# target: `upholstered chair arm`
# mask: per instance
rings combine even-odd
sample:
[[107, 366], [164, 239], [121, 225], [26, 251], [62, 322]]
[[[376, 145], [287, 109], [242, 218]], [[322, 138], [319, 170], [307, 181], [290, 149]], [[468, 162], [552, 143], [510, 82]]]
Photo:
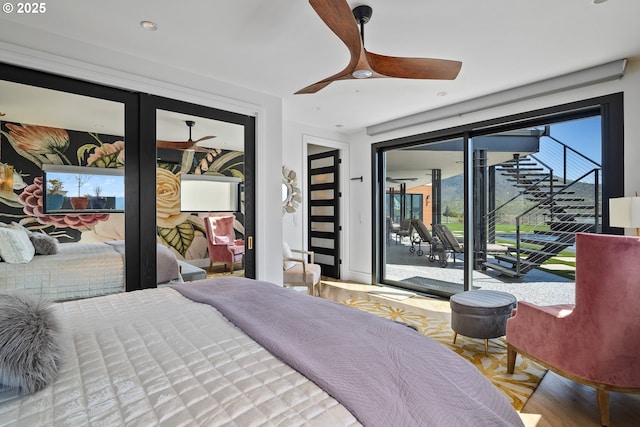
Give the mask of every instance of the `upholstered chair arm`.
[[314, 264], [314, 251], [310, 251], [297, 249], [291, 249], [291, 252], [305, 254], [309, 256], [309, 261], [307, 261], [311, 264]]
[[572, 348], [575, 332], [571, 315], [575, 305], [539, 306], [525, 302], [519, 301], [514, 316], [507, 320], [506, 339], [508, 344], [531, 355], [544, 354], [555, 361], [559, 359], [560, 365], [567, 348]]
[[[292, 261], [296, 262], [301, 263], [303, 271], [303, 274], [306, 274], [306, 266], [307, 262], [305, 258], [287, 257], [286, 258], [285, 256], [284, 261]], [[292, 252], [296, 252], [293, 250], [292, 248]]]

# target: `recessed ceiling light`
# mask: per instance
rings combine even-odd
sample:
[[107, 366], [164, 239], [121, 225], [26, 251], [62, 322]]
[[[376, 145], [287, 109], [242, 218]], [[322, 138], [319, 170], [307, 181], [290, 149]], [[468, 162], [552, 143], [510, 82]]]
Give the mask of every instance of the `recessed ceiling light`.
[[345, 125], [340, 124], [336, 124], [335, 126], [336, 128], [340, 128], [344, 126]]
[[592, 0], [593, 4], [601, 4], [606, 2], [609, 0], [593, 0], [593, 2]]
[[311, 108], [313, 109], [311, 110], [315, 111], [319, 111], [320, 109], [320, 107], [315, 106]]
[[6, 115], [6, 113], [2, 112], [0, 112], [0, 117], [2, 117]]
[[150, 31], [156, 31], [158, 28], [157, 24], [155, 22], [149, 21], [141, 21], [140, 24], [142, 27], [143, 28]]
[[440, 92], [439, 92], [435, 95], [442, 97], [447, 95], [448, 93], [446, 91], [442, 91]]

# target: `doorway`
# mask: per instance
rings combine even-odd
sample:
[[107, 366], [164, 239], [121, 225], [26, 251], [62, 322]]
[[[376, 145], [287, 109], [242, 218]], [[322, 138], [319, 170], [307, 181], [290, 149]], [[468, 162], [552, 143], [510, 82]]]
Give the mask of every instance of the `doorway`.
[[[337, 230], [332, 237], [332, 244], [338, 249], [338, 253], [329, 260], [318, 259], [316, 254], [316, 261], [331, 261], [326, 264], [335, 269], [329, 277], [340, 278], [350, 274], [349, 254], [351, 245], [348, 236], [348, 230], [344, 229], [345, 224], [349, 224], [350, 213], [350, 191], [349, 144], [342, 142], [303, 134], [302, 165], [301, 184], [304, 194], [302, 202], [303, 247], [310, 248], [314, 246], [325, 246], [329, 243], [323, 240], [312, 242], [312, 237], [310, 232], [311, 218], [313, 214], [319, 214], [323, 210], [316, 207], [312, 215], [310, 209], [310, 198], [307, 193], [310, 187], [309, 164], [309, 157], [323, 153], [338, 152], [337, 166], [339, 170], [334, 178], [339, 201], [333, 213], [337, 216], [336, 222], [331, 226]], [[325, 248], [320, 247], [320, 255], [324, 255]], [[321, 274], [325, 275], [325, 268]], [[359, 180], [356, 185], [361, 185]]]
[[338, 149], [316, 154], [308, 156], [308, 192], [308, 232], [309, 250], [315, 252], [315, 262], [321, 266], [322, 275], [338, 279], [340, 278], [340, 201], [341, 197], [339, 183], [340, 176], [339, 171], [340, 158]]

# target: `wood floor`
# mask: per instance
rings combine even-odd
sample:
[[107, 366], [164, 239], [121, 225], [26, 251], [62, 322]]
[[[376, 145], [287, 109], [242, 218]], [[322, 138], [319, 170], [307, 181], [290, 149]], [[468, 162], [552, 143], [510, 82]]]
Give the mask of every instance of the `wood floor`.
[[[527, 427], [582, 427], [600, 426], [599, 415], [595, 390], [571, 381], [548, 371], [539, 386], [525, 405], [520, 414], [523, 421]], [[640, 427], [640, 394], [610, 393], [610, 419], [612, 427]], [[449, 321], [450, 317], [449, 301], [445, 300], [418, 296], [402, 301], [403, 304], [411, 305], [429, 312], [428, 315], [433, 318]], [[336, 293], [349, 289], [359, 291], [365, 291], [381, 288], [367, 285], [330, 281], [323, 281], [321, 288], [321, 296], [331, 299], [341, 298]]]
[[[570, 381], [549, 371], [520, 413], [527, 426], [546, 427], [573, 426], [580, 427], [600, 426], [595, 389]], [[615, 427], [635, 427], [640, 426], [640, 395], [634, 394], [610, 393], [610, 426]]]

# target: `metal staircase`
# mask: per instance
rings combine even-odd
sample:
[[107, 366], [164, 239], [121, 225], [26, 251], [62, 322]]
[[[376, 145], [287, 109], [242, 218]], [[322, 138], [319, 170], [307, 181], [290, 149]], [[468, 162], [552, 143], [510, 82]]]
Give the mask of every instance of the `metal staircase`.
[[[511, 277], [520, 277], [554, 257], [575, 243], [575, 234], [579, 232], [599, 232], [601, 212], [600, 204], [600, 165], [557, 140], [549, 138], [560, 145], [564, 159], [564, 169], [560, 176], [554, 174], [554, 169], [533, 154], [522, 156], [514, 155], [514, 159], [495, 166], [495, 174], [501, 174], [512, 187], [515, 195], [486, 215], [490, 240], [495, 240], [495, 224], [515, 221], [516, 233], [512, 237], [516, 243], [508, 245], [508, 254], [494, 255], [493, 259], [485, 260], [483, 266], [500, 272]], [[568, 155], [576, 156], [583, 161], [581, 168], [584, 173], [573, 180], [567, 178]]]

